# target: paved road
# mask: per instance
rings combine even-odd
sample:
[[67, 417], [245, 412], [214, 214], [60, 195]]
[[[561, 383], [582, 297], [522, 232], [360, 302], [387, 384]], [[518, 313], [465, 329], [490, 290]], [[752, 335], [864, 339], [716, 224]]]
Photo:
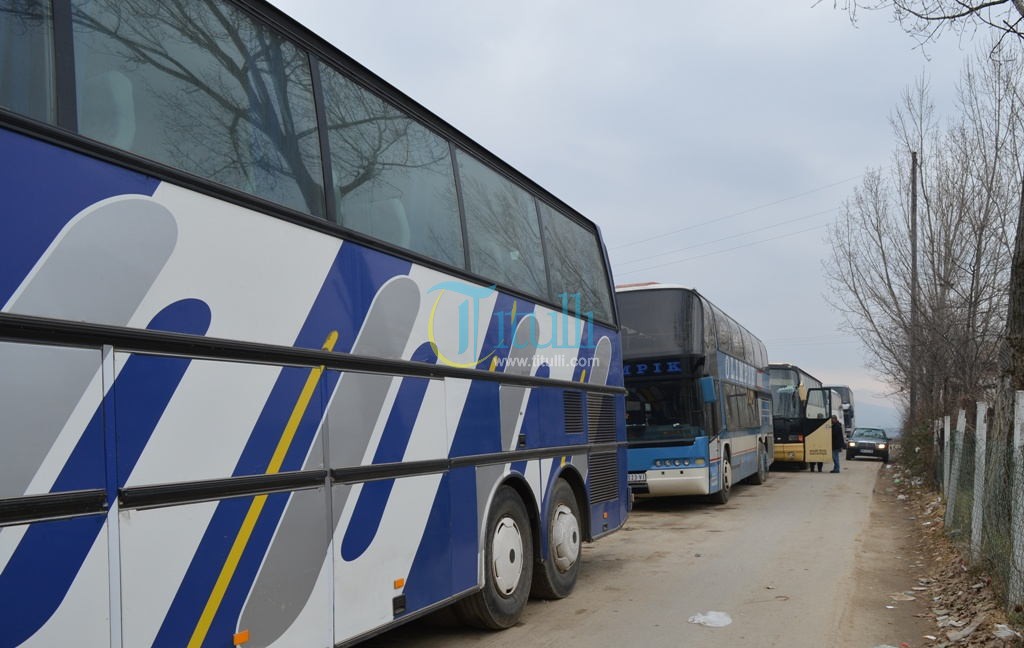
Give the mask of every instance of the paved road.
[[[560, 647], [575, 645], [667, 647], [717, 645], [799, 648], [842, 644], [841, 621], [853, 597], [853, 575], [859, 537], [867, 528], [872, 491], [880, 462], [844, 460], [842, 473], [774, 472], [764, 486], [737, 485], [730, 503], [723, 507], [674, 499], [640, 501], [622, 530], [587, 547], [577, 588], [569, 598], [556, 602], [531, 601], [520, 625], [502, 632], [490, 633], [417, 621], [375, 638], [366, 646], [439, 648], [476, 647]], [[689, 616], [713, 610], [728, 613], [734, 622], [725, 628], [711, 628], [688, 623]]]

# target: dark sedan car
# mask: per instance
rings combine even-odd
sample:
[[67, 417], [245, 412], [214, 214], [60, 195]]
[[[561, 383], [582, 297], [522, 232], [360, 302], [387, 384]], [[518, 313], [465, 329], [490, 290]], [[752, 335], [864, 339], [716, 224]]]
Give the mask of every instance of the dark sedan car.
[[878, 457], [885, 463], [889, 462], [890, 441], [884, 430], [879, 428], [855, 428], [847, 443], [846, 456], [847, 460], [851, 460], [857, 457]]

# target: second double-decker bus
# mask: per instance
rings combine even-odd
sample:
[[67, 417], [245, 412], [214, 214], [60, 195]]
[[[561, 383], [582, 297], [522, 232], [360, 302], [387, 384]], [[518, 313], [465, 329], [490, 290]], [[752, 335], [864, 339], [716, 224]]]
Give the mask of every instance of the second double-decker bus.
[[771, 363], [769, 367], [775, 446], [775, 461], [781, 463], [786, 462], [813, 469], [815, 464], [831, 461], [832, 440], [831, 435], [831, 417], [834, 413], [842, 420], [841, 395], [832, 388], [822, 386], [822, 382], [796, 365], [785, 363]]
[[765, 346], [754, 336], [695, 290], [668, 284], [647, 283], [618, 286], [616, 294], [621, 319], [627, 417], [629, 485], [637, 496], [708, 495], [718, 504], [728, 501], [733, 484], [745, 479], [757, 485], [766, 481], [773, 455], [770, 397]]
[[467, 622], [492, 629], [515, 624], [529, 597], [560, 598], [571, 593], [579, 570], [582, 544], [618, 529], [626, 518], [624, 396], [617, 320], [608, 265], [597, 227], [582, 215], [272, 6], [259, 0], [0, 0], [0, 646], [320, 647], [346, 645], [451, 603]]

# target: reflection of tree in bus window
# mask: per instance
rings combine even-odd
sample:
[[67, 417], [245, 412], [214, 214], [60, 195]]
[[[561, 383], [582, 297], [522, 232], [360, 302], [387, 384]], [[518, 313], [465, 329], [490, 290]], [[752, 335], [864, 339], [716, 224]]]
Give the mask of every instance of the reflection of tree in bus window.
[[294, 209], [320, 216], [324, 215], [321, 159], [313, 100], [311, 74], [306, 54], [229, 4], [197, 0], [72, 0], [79, 131], [84, 135]]

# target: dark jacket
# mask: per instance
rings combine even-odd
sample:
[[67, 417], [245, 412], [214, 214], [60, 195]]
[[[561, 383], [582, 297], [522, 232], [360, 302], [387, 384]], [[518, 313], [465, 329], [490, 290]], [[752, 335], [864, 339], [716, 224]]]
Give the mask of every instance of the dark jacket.
[[843, 449], [845, 445], [843, 426], [840, 422], [836, 421], [832, 423], [832, 447], [833, 451]]

